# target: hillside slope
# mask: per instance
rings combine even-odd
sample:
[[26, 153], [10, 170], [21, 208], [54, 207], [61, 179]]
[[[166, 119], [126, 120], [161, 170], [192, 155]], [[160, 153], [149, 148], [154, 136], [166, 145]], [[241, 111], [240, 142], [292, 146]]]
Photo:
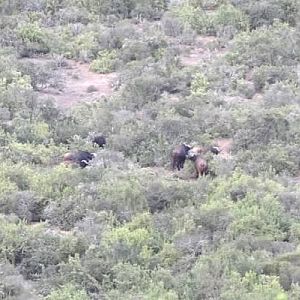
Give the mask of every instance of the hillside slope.
[[[299, 3], [295, 0], [245, 0], [141, 1], [125, 0], [112, 1], [42, 0], [35, 1], [1, 0], [0, 5], [0, 141], [1, 170], [0, 175], [0, 299], [45, 299], [50, 300], [125, 299], [198, 299], [234, 300], [239, 299], [300, 299], [299, 254], [300, 232], [300, 192], [299, 185], [300, 163], [300, 88], [300, 22]], [[209, 150], [211, 146], [220, 147], [218, 156], [207, 150], [200, 155], [208, 163], [208, 174], [195, 179], [195, 166], [192, 159], [186, 159], [183, 170], [172, 170], [171, 152], [182, 142]], [[85, 168], [63, 162], [63, 157], [74, 157], [78, 150], [93, 152], [95, 156]], [[95, 135], [104, 135], [107, 142], [103, 149], [91, 144]]]

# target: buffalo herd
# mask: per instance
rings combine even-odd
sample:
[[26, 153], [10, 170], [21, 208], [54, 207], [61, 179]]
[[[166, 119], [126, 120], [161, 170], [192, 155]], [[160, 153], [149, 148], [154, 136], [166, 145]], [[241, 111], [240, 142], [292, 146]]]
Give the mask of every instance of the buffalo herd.
[[198, 178], [200, 174], [201, 176], [209, 174], [208, 173], [208, 165], [207, 161], [203, 158], [203, 155], [209, 151], [216, 155], [217, 155], [221, 152], [220, 148], [216, 146], [204, 147], [197, 146], [193, 147], [184, 143], [182, 144], [177, 146], [172, 152], [172, 168], [174, 171], [177, 167], [178, 172], [179, 171], [184, 167], [185, 160], [188, 159], [194, 162], [194, 164], [196, 172], [196, 178]]
[[[172, 168], [173, 170], [177, 169], [179, 171], [184, 168], [185, 161], [188, 159], [193, 162], [195, 167], [196, 173], [196, 178], [208, 174], [208, 164], [203, 155], [208, 152], [218, 155], [221, 151], [220, 147], [214, 146], [205, 147], [197, 146], [193, 147], [184, 143], [175, 147], [171, 154], [172, 162]], [[97, 154], [86, 151], [78, 150], [77, 151], [69, 152], [64, 155], [63, 158], [65, 165], [76, 165], [82, 168], [84, 168], [89, 165], [91, 160], [93, 160]], [[92, 142], [93, 146], [103, 148], [106, 144], [106, 138], [102, 135], [98, 135], [93, 138]]]

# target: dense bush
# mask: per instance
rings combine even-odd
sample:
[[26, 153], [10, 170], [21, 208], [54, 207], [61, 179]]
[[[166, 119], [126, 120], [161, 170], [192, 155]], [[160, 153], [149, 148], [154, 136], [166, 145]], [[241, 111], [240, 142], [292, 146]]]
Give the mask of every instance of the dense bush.
[[[233, 6], [234, 5], [226, 4], [220, 5], [216, 10], [211, 13], [207, 12], [198, 6], [193, 5], [192, 4], [184, 4], [180, 6], [174, 8], [174, 15], [184, 24], [188, 24], [199, 33], [210, 34], [216, 35], [218, 33], [229, 27], [233, 35], [242, 30], [246, 30], [248, 26], [248, 19], [246, 15], [241, 11]], [[176, 19], [169, 18], [169, 23], [168, 27], [171, 28], [172, 24], [170, 22], [171, 20], [175, 21]]]
[[[300, 133], [299, 45], [298, 3], [294, 0], [235, 1], [211, 0], [174, 1], [42, 0], [36, 1], [2, 0], [0, 4], [0, 229], [0, 299], [173, 299], [300, 299], [299, 247], [300, 235], [299, 177]], [[172, 170], [172, 150], [182, 142], [203, 147], [220, 146], [221, 153], [215, 155], [209, 151], [202, 155], [208, 164], [209, 175], [194, 179], [195, 162], [186, 158], [183, 171]], [[63, 164], [63, 154], [77, 150], [91, 151], [96, 155], [85, 168]], [[91, 101], [75, 104], [68, 109], [52, 102], [50, 95], [71, 103], [86, 99]], [[104, 149], [92, 144], [92, 139], [102, 133], [106, 138]], [[84, 71], [86, 76], [74, 75], [74, 64], [79, 74]]]
[[243, 64], [249, 67], [259, 67], [263, 65], [275, 65], [273, 66], [291, 65], [296, 64], [299, 59], [299, 44], [297, 44], [296, 32], [294, 28], [290, 27], [286, 24], [277, 23], [271, 28], [264, 27], [257, 29], [249, 33], [242, 33], [235, 38], [231, 51], [228, 55], [229, 61], [236, 64]]
[[121, 0], [110, 2], [112, 1], [106, 0], [101, 2], [92, 0], [85, 2], [78, 1], [74, 0], [73, 2], [79, 2], [80, 5], [95, 13], [100, 14], [106, 16], [115, 15], [116, 17], [123, 18], [136, 17], [147, 18], [151, 19], [160, 17], [163, 12], [166, 8], [167, 2], [164, 0], [146, 2], [142, 0], [135, 1], [129, 0], [130, 1]]
[[277, 0], [262, 0], [264, 1], [253, 0], [249, 1], [245, 0], [231, 0], [231, 2], [239, 8], [249, 16], [250, 22], [252, 28], [256, 28], [263, 25], [271, 25], [276, 20], [280, 20], [284, 22], [287, 22], [292, 25], [295, 25], [297, 18], [297, 13], [299, 8], [299, 4], [294, 0], [285, 0], [281, 1]]
[[69, 284], [65, 286], [64, 286], [57, 290], [52, 292], [52, 293], [45, 298], [48, 300], [68, 300], [66, 299], [75, 300], [88, 300], [89, 298], [87, 294], [84, 290], [79, 290], [74, 286]]
[[253, 79], [256, 90], [260, 90], [266, 86], [274, 84], [277, 82], [282, 81], [293, 83], [297, 83], [297, 73], [292, 68], [285, 66], [273, 66], [263, 65], [263, 66], [256, 68], [253, 70], [252, 79]]

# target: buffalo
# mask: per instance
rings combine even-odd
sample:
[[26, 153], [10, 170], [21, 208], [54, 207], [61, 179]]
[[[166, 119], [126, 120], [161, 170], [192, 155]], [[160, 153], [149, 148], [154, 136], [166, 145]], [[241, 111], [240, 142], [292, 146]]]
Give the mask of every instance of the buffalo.
[[216, 155], [217, 155], [221, 152], [221, 148], [217, 146], [211, 146], [209, 150], [211, 151], [209, 152], [211, 152]]
[[198, 178], [200, 174], [201, 176], [209, 174], [208, 173], [208, 164], [206, 160], [202, 158], [203, 157], [199, 154], [194, 152], [194, 148], [189, 151], [187, 156], [188, 158], [189, 159], [194, 162], [194, 165], [196, 170], [196, 174], [195, 178]]
[[104, 148], [104, 145], [106, 145], [106, 138], [102, 135], [98, 135], [97, 137], [96, 135], [92, 141], [93, 145], [97, 145], [101, 148]]
[[95, 153], [91, 153], [87, 151], [83, 151], [79, 150], [74, 152], [69, 152], [64, 155], [63, 160], [66, 165], [72, 164], [76, 164], [80, 166], [81, 168], [85, 168], [88, 164], [89, 166], [89, 161], [90, 161], [95, 157]]
[[182, 144], [177, 146], [172, 152], [172, 168], [174, 171], [176, 167], [177, 168], [179, 172], [184, 166], [185, 161], [188, 154], [189, 150], [191, 150], [191, 146], [188, 145], [184, 143]]

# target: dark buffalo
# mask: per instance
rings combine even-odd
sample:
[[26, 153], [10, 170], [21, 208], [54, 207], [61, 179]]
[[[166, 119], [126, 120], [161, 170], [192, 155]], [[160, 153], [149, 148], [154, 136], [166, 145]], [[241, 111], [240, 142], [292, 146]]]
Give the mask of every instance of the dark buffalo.
[[185, 161], [188, 154], [189, 150], [191, 150], [191, 146], [187, 145], [183, 143], [183, 144], [177, 146], [172, 152], [172, 167], [173, 171], [176, 167], [179, 170], [183, 168], [184, 166]]
[[104, 145], [106, 145], [106, 138], [104, 136], [100, 135], [99, 136], [95, 136], [93, 140], [92, 139], [92, 143], [95, 145], [97, 145], [101, 148], [104, 148]]
[[217, 146], [212, 146], [211, 145], [210, 150], [213, 154], [217, 155], [221, 152], [221, 148]]
[[87, 151], [83, 151], [79, 150], [78, 151], [66, 153], [63, 158], [64, 163], [67, 165], [72, 164], [76, 164], [80, 166], [81, 168], [85, 168], [88, 164], [89, 166], [89, 161], [93, 159], [95, 156], [95, 154]]

